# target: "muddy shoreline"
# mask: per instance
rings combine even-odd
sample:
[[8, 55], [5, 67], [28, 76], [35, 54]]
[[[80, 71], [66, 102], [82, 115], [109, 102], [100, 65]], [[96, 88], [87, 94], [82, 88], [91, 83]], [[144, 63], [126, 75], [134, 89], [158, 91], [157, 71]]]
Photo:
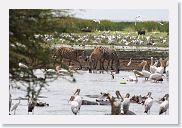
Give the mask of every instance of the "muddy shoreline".
[[[120, 70], [127, 71], [136, 69], [137, 70], [141, 70], [142, 68], [143, 67], [139, 67], [138, 64], [141, 63], [142, 60], [146, 60], [148, 62], [146, 66], [147, 71], [148, 70], [151, 62], [151, 57], [153, 57], [155, 62], [155, 60], [160, 60], [158, 59], [162, 58], [164, 59], [169, 56], [169, 52], [167, 51], [152, 51], [148, 50], [150, 51], [117, 51], [117, 53], [119, 57], [120, 66], [119, 67]], [[82, 66], [82, 70], [88, 70], [89, 64], [88, 66], [88, 62], [83, 59], [79, 59], [80, 62]], [[76, 68], [79, 68], [79, 64], [76, 62], [72, 61], [72, 65]], [[91, 54], [92, 50], [86, 50], [86, 56], [89, 56]], [[69, 65], [69, 61], [65, 59], [63, 59], [63, 63]], [[130, 66], [127, 66], [127, 65], [129, 61], [131, 57], [132, 59], [132, 61]], [[107, 62], [105, 62], [104, 65], [105, 68], [107, 63]], [[97, 67], [99, 70], [99, 66]], [[99, 63], [97, 64], [99, 65]]]

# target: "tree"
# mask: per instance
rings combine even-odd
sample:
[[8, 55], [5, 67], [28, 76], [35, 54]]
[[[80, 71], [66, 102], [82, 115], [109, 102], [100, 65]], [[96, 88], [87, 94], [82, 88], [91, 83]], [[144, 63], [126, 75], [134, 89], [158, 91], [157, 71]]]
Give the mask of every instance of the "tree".
[[[48, 82], [57, 79], [57, 74], [48, 72], [48, 68], [54, 68], [54, 63], [53, 65], [54, 60], [52, 57], [51, 43], [45, 41], [43, 37], [45, 33], [48, 34], [54, 34], [53, 30], [51, 28], [55, 25], [51, 21], [52, 18], [58, 15], [64, 17], [67, 12], [66, 10], [55, 10], [23, 9], [10, 9], [9, 12], [9, 71], [10, 87], [16, 87], [20, 90], [22, 86], [26, 87], [27, 97], [37, 101], [39, 95], [40, 95], [42, 88], [48, 86]], [[41, 77], [36, 75], [36, 69], [40, 69], [43, 75]], [[56, 11], [56, 13], [53, 12]]]

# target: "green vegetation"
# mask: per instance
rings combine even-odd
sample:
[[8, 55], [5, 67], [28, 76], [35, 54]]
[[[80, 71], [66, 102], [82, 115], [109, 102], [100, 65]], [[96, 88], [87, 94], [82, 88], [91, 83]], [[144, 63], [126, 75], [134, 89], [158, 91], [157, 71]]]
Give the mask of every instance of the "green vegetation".
[[86, 28], [90, 29], [92, 32], [97, 30], [100, 31], [121, 31], [134, 32], [138, 30], [144, 30], [148, 32], [152, 32], [156, 31], [161, 32], [169, 32], [169, 22], [163, 21], [165, 22], [160, 22], [164, 25], [162, 25], [158, 22], [151, 21], [143, 22], [137, 22], [136, 26], [135, 27], [135, 22], [116, 22], [105, 20], [101, 20], [100, 23], [90, 20], [80, 19], [72, 17], [63, 17], [65, 18], [60, 17], [57, 17], [50, 19], [49, 22], [54, 23], [54, 27], [52, 28], [52, 32], [56, 32], [61, 33], [59, 32], [70, 33], [81, 32], [81, 29]]

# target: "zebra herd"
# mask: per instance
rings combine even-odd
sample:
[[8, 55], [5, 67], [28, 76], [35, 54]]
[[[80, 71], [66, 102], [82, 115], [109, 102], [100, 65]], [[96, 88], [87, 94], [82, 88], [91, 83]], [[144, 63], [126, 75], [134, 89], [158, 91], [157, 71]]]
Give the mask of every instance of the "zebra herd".
[[[99, 67], [100, 70], [107, 70], [112, 69], [110, 70], [115, 70], [116, 73], [119, 73], [119, 59], [117, 54], [115, 50], [115, 49], [100, 46], [96, 46], [93, 50], [89, 56], [86, 56], [86, 51], [82, 49], [77, 49], [66, 47], [60, 47], [55, 51], [53, 57], [54, 55], [55, 60], [60, 59], [60, 61], [64, 61], [62, 60], [65, 59], [69, 60], [69, 64], [70, 66], [70, 62], [73, 61], [79, 63], [79, 68], [82, 69], [82, 66], [80, 61], [79, 60], [79, 59], [83, 59], [87, 62], [88, 62], [89, 67], [88, 68], [90, 73], [91, 73]], [[107, 62], [106, 69], [104, 65], [104, 64], [106, 60]], [[97, 65], [100, 64], [100, 67]], [[114, 64], [114, 68], [113, 66]]]

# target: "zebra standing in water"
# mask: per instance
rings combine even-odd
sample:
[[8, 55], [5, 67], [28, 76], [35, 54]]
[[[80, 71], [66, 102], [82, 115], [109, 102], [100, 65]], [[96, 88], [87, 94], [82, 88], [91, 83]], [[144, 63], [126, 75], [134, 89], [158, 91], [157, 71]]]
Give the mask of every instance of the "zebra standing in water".
[[101, 63], [102, 65], [101, 60], [103, 56], [103, 50], [101, 46], [99, 47], [95, 47], [93, 51], [89, 57], [89, 71], [91, 74], [92, 70], [93, 70], [97, 68], [97, 64], [100, 60], [100, 69], [103, 69], [103, 65], [102, 67]]
[[60, 58], [61, 62], [63, 59], [68, 59], [69, 61], [69, 66], [71, 61], [75, 61], [75, 62], [79, 63], [80, 69], [82, 69], [82, 66], [79, 60], [80, 58], [86, 56], [84, 54], [84, 50], [80, 49], [76, 49], [65, 47], [61, 47], [57, 49], [54, 55], [55, 59]]
[[103, 57], [102, 64], [104, 67], [104, 61], [107, 60], [108, 61], [106, 69], [107, 71], [109, 69], [109, 65], [110, 65], [110, 69], [113, 70], [114, 70], [113, 65], [114, 62], [115, 66], [115, 72], [118, 73], [119, 73], [119, 59], [117, 54], [115, 50], [111, 48], [102, 47], [103, 51]]
[[104, 70], [105, 69], [104, 67], [104, 63], [106, 59], [108, 61], [106, 69], [108, 70], [108, 68], [111, 62], [111, 70], [113, 70], [113, 64], [115, 61], [115, 69], [116, 73], [119, 73], [119, 59], [117, 54], [115, 50], [113, 49], [100, 46], [101, 47], [95, 47], [93, 51], [89, 57], [89, 66], [90, 64], [89, 72], [92, 72], [92, 68], [93, 70], [97, 68], [97, 64], [100, 60], [100, 70]]

